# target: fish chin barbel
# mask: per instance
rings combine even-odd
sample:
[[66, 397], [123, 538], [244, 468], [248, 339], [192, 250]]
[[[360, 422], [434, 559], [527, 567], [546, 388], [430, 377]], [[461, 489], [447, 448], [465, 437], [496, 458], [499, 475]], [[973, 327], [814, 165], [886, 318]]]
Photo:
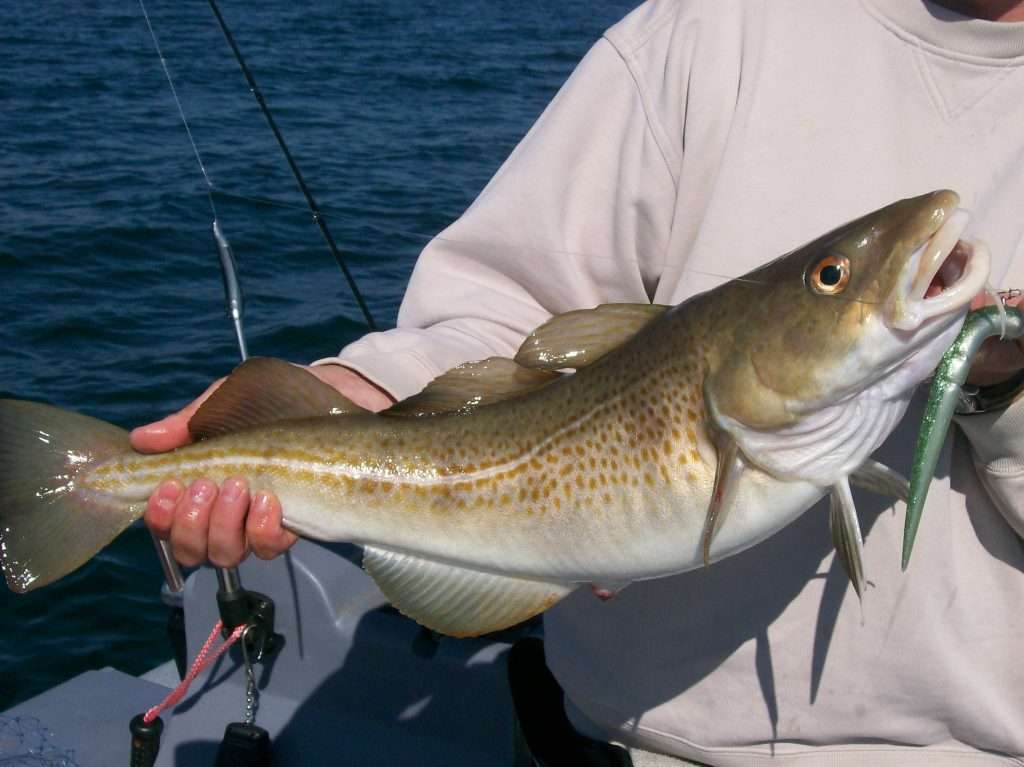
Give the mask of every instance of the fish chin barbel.
[[1016, 308], [985, 307], [969, 314], [959, 335], [940, 362], [932, 383], [914, 455], [905, 523], [902, 553], [902, 569], [907, 568], [922, 515], [929, 485], [934, 474], [945, 439], [958, 404], [961, 400], [964, 386], [974, 358], [985, 341], [992, 337], [1015, 339], [1024, 337], [1024, 315]]

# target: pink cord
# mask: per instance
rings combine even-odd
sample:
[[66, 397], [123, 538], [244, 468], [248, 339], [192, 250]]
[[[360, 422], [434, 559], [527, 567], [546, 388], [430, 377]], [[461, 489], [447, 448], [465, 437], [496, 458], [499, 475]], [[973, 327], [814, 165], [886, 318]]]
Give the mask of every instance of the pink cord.
[[208, 658], [207, 656], [223, 626], [222, 622], [218, 621], [208, 638], [198, 653], [188, 673], [177, 687], [161, 702], [147, 711], [144, 716], [144, 723], [149, 724], [165, 709], [178, 703], [184, 696], [192, 682], [204, 669], [218, 658], [236, 641], [240, 638], [247, 626], [246, 624], [236, 627], [230, 636]]

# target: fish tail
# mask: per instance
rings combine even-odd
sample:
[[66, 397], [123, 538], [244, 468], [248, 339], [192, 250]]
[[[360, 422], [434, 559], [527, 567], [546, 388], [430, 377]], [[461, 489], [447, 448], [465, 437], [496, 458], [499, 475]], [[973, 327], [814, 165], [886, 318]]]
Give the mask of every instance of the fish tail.
[[87, 562], [144, 512], [144, 506], [86, 486], [82, 480], [99, 463], [131, 451], [126, 431], [105, 422], [43, 404], [16, 400], [0, 400], [0, 564], [9, 587], [20, 594], [50, 583]]

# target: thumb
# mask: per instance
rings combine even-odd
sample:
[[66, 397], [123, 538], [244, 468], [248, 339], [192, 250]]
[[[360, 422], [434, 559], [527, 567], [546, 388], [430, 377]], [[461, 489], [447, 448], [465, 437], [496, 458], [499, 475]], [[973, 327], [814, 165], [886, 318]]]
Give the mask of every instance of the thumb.
[[189, 420], [198, 409], [226, 379], [222, 378], [214, 382], [197, 398], [180, 410], [152, 423], [135, 428], [129, 435], [130, 444], [136, 451], [144, 453], [155, 453], [168, 451], [191, 442], [192, 438], [188, 428]]

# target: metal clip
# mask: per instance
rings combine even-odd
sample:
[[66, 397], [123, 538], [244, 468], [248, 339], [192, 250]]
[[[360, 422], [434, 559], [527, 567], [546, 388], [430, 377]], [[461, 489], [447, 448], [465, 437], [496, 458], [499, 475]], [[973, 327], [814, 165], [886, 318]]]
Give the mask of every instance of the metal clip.
[[1022, 289], [1004, 289], [996, 291], [996, 294], [1004, 305], [1007, 305], [1008, 301], [1012, 299], [1019, 298], [1022, 294]]

